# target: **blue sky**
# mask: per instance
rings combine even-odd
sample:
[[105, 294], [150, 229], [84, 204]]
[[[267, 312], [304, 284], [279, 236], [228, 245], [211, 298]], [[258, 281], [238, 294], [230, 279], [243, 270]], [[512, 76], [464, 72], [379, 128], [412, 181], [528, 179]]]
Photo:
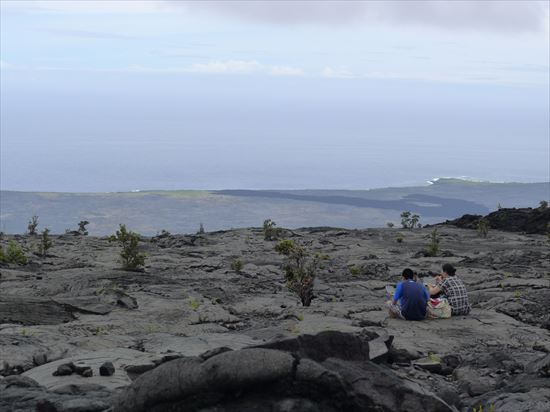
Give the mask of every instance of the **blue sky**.
[[1, 0], [1, 189], [23, 190], [94, 191], [195, 188], [361, 188], [420, 183], [435, 176], [467, 176], [500, 181], [549, 181], [549, 22], [547, 2], [252, 2], [88, 1], [62, 2]]

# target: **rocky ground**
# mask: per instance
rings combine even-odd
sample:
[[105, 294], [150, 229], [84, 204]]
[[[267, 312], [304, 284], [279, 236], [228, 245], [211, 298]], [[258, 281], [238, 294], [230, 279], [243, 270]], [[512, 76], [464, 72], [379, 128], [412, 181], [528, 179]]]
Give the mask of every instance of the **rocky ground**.
[[[2, 245], [13, 239], [28, 250], [28, 265], [3, 264], [0, 268], [0, 306], [1, 410], [84, 411], [194, 410], [215, 411], [271, 410], [288, 411], [374, 410], [379, 411], [470, 411], [482, 405], [484, 411], [550, 411], [550, 252], [547, 236], [490, 230], [487, 238], [480, 238], [475, 230], [439, 226], [441, 252], [435, 257], [424, 257], [432, 228], [410, 230], [394, 229], [345, 230], [330, 228], [307, 228], [284, 232], [284, 236], [328, 257], [315, 282], [315, 298], [310, 307], [302, 307], [297, 297], [285, 288], [281, 257], [274, 251], [275, 241], [265, 241], [262, 229], [242, 229], [196, 235], [167, 235], [141, 239], [140, 248], [148, 255], [143, 273], [119, 270], [118, 247], [104, 238], [67, 234], [53, 237], [53, 246], [45, 259], [32, 254], [40, 239], [30, 236], [3, 236]], [[386, 285], [396, 283], [403, 268], [410, 267], [425, 277], [439, 271], [445, 261], [454, 264], [467, 285], [473, 305], [471, 315], [418, 322], [389, 319], [384, 306]], [[53, 376], [60, 366], [72, 362], [74, 374]], [[114, 375], [101, 376], [98, 369], [107, 361], [114, 365]], [[238, 259], [244, 264], [239, 271], [232, 269]]]

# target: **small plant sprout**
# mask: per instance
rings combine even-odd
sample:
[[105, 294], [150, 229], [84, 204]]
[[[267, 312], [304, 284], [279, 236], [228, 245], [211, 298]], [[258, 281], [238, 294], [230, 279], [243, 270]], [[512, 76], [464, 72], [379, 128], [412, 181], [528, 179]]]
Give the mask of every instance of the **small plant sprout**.
[[148, 324], [147, 327], [147, 332], [150, 333], [154, 333], [158, 330], [157, 326], [152, 324]]
[[126, 226], [123, 224], [119, 224], [119, 230], [108, 238], [109, 242], [117, 242], [121, 245], [122, 249], [120, 253], [124, 270], [138, 270], [144, 265], [146, 256], [145, 254], [139, 252], [138, 245], [140, 238], [139, 234], [127, 230]]
[[35, 235], [37, 234], [36, 230], [38, 226], [38, 220], [39, 220], [37, 215], [34, 215], [28, 223], [27, 230], [29, 235]]
[[197, 299], [193, 298], [191, 298], [189, 302], [190, 309], [191, 308], [193, 311], [197, 311], [200, 306], [200, 305]]
[[13, 263], [23, 265], [27, 264], [27, 258], [22, 248], [14, 241], [10, 240], [7, 245], [6, 252], [0, 245], [0, 262], [5, 263]]
[[428, 359], [429, 357], [430, 361], [439, 363], [440, 361], [441, 363], [441, 358], [437, 355], [431, 352], [428, 355]]
[[439, 248], [440, 238], [438, 234], [437, 229], [435, 229], [431, 232], [430, 237], [430, 242], [428, 246], [428, 254], [433, 257], [437, 256], [439, 252], [440, 246]]
[[52, 247], [53, 243], [50, 238], [49, 235], [50, 229], [46, 228], [41, 232], [40, 243], [38, 249], [39, 253], [42, 257], [46, 257], [47, 255], [47, 251]]
[[244, 266], [242, 261], [238, 259], [236, 259], [231, 262], [231, 270], [235, 271], [236, 273], [240, 273], [243, 267]]
[[264, 240], [270, 241], [273, 240], [277, 240], [281, 234], [282, 230], [281, 228], [277, 228], [276, 226], [277, 226], [275, 222], [274, 221], [270, 219], [266, 219], [263, 223]]
[[309, 257], [305, 247], [296, 243], [292, 240], [282, 240], [276, 245], [275, 250], [280, 254], [286, 257], [286, 261], [283, 267], [285, 274], [285, 279], [289, 290], [297, 294], [300, 299], [303, 306], [310, 306], [311, 302], [314, 297], [313, 290], [314, 280], [320, 265], [320, 260], [326, 260], [326, 255], [315, 254], [313, 257]]
[[[479, 408], [474, 407], [473, 410], [473, 412], [483, 412], [483, 407], [480, 403]], [[494, 404], [490, 404], [489, 407], [489, 412], [495, 412]]]
[[96, 326], [98, 327], [93, 328], [91, 332], [93, 335], [98, 336], [102, 336], [106, 334], [106, 330], [102, 327], [100, 326]]
[[477, 231], [479, 236], [483, 238], [487, 238], [490, 226], [488, 220], [484, 218], [481, 218], [478, 223], [477, 226]]
[[361, 274], [361, 268], [357, 266], [353, 266], [349, 268], [349, 270], [352, 276], [357, 277]]

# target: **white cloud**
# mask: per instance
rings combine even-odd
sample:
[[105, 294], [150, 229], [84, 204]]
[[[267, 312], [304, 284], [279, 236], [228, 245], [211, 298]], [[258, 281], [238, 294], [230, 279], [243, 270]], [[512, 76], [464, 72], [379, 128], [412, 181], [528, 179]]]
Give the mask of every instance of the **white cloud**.
[[243, 74], [257, 72], [263, 69], [265, 67], [256, 61], [232, 60], [225, 61], [213, 61], [205, 64], [199, 63], [192, 65], [185, 71], [201, 73], [209, 73], [228, 74], [232, 73]]
[[269, 69], [269, 73], [270, 75], [279, 76], [301, 76], [305, 75], [305, 73], [303, 69], [297, 67], [285, 66], [273, 66]]
[[322, 77], [335, 78], [353, 78], [358, 77], [346, 67], [341, 67], [335, 68], [326, 66], [322, 71], [321, 74]]
[[304, 71], [302, 68], [290, 66], [266, 65], [260, 63], [255, 60], [248, 61], [244, 60], [227, 60], [225, 61], [213, 61], [206, 63], [197, 63], [190, 66], [182, 68], [182, 71], [198, 73], [223, 74], [266, 74], [276, 76], [300, 76], [305, 75]]
[[216, 1], [140, 0], [97, 0], [81, 1], [59, 0], [18, 0], [18, 1], [0, 1], [3, 12], [27, 13], [103, 14], [141, 14], [182, 12], [189, 15], [196, 12], [207, 12], [254, 22], [289, 25], [300, 24], [346, 26], [350, 24], [387, 24], [396, 26], [411, 25], [451, 30], [477, 30], [507, 32], [549, 31], [550, 7], [548, 0], [464, 0], [460, 1], [444, 0], [380, 0], [358, 1], [335, 0], [327, 1], [257, 1], [252, 0]]

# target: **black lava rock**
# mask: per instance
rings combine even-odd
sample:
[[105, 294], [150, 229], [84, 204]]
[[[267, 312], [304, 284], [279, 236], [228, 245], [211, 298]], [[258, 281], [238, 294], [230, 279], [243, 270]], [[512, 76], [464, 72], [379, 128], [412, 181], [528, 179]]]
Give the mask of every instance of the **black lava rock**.
[[101, 376], [111, 376], [114, 374], [115, 370], [115, 368], [112, 362], [105, 362], [100, 366], [99, 371]]
[[57, 370], [53, 372], [54, 377], [55, 376], [67, 376], [72, 374], [75, 370], [75, 366], [72, 362], [70, 363], [63, 364], [58, 366]]

